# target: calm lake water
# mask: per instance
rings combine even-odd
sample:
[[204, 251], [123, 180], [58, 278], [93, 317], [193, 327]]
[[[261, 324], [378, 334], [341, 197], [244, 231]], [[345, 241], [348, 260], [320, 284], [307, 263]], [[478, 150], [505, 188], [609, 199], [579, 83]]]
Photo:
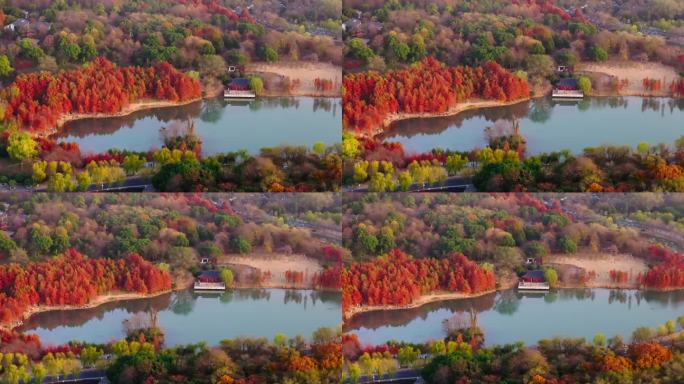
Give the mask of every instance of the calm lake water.
[[406, 120], [395, 122], [391, 129], [379, 137], [387, 140], [400, 142], [408, 152], [425, 152], [438, 148], [467, 151], [477, 147], [481, 148], [487, 145], [487, 128], [492, 126], [491, 133], [511, 133], [512, 122], [518, 120], [521, 134], [527, 138], [527, 154], [533, 154], [568, 149], [575, 153], [581, 153], [587, 147], [609, 144], [636, 146], [643, 140], [653, 145], [660, 143], [672, 144], [676, 139], [684, 135], [684, 99], [628, 97], [607, 97], [603, 98], [588, 98], [578, 101], [559, 101], [548, 98], [536, 99], [509, 106], [467, 111], [454, 116]]
[[101, 119], [84, 119], [67, 123], [62, 131], [54, 137], [60, 142], [78, 142], [83, 153], [101, 153], [113, 148], [147, 152], [151, 147], [160, 148], [164, 142], [164, 135], [170, 132], [184, 132], [193, 121], [195, 133], [203, 140], [203, 154], [207, 155], [244, 149], [255, 155], [261, 148], [288, 144], [311, 146], [317, 142], [323, 142], [330, 145], [341, 142], [341, 98], [281, 97], [277, 98], [261, 98], [250, 101], [227, 101], [222, 98], [207, 99], [182, 106], [144, 110], [126, 116]]
[[523, 341], [526, 345], [536, 344], [537, 340], [559, 336], [582, 337], [591, 340], [595, 334], [600, 332], [610, 337], [620, 334], [628, 341], [634, 329], [643, 326], [657, 326], [668, 320], [684, 315], [684, 290], [669, 292], [647, 292], [635, 290], [588, 289], [565, 289], [546, 293], [520, 293], [514, 290], [503, 291], [471, 299], [446, 301], [427, 304], [418, 308], [392, 311], [379, 311], [362, 313], [345, 322], [344, 331], [357, 333], [362, 343], [381, 344], [392, 339], [413, 342], [421, 342], [445, 337], [441, 321], [457, 316], [468, 319], [471, 307], [479, 313], [478, 322], [485, 334], [485, 344], [490, 345]]
[[147, 299], [130, 300], [108, 303], [95, 308], [69, 311], [55, 311], [39, 313], [27, 320], [19, 330], [38, 334], [43, 343], [57, 345], [72, 340], [79, 340], [98, 343], [105, 343], [111, 340], [125, 337], [123, 321], [145, 316], [151, 311], [158, 311], [158, 322], [166, 334], [165, 342], [167, 346], [205, 341], [212, 345], [218, 344], [221, 340], [240, 336], [263, 337], [271, 338], [281, 332], [291, 337], [299, 335], [309, 338], [314, 331], [322, 326], [337, 327], [341, 320], [341, 293], [304, 290], [265, 289], [244, 289], [215, 293], [195, 293], [190, 290], [179, 291]]

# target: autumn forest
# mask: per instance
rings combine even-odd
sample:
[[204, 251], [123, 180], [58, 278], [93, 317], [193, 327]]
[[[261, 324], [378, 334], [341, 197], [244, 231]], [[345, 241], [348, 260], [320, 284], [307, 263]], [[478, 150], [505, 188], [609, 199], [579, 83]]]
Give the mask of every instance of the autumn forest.
[[129, 384], [684, 384], [684, 0], [0, 0], [0, 384], [106, 383]]

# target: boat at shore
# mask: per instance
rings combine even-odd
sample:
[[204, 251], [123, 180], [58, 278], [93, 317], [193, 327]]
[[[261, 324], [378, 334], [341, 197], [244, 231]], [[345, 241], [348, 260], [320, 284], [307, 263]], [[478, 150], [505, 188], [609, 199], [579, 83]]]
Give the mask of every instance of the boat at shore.
[[520, 277], [518, 284], [518, 290], [541, 291], [546, 291], [550, 289], [550, 284], [546, 280], [543, 270], [528, 270], [524, 275]]
[[570, 90], [554, 89], [552, 92], [552, 98], [578, 99], [580, 99], [584, 98], [584, 95], [582, 91], [576, 90]]
[[545, 282], [528, 282], [520, 281], [518, 284], [518, 290], [544, 291], [546, 291], [550, 290], [550, 286], [549, 283]]
[[584, 98], [584, 93], [579, 87], [578, 81], [573, 78], [565, 78], [560, 80], [556, 87], [552, 91], [552, 98], [579, 99]]
[[224, 98], [231, 99], [255, 99], [256, 95], [253, 91], [249, 90], [236, 90], [226, 89], [224, 92]]
[[214, 270], [208, 270], [202, 272], [197, 278], [194, 283], [193, 288], [196, 291], [226, 291], [226, 285], [222, 280], [219, 272]]
[[252, 99], [256, 98], [256, 93], [252, 89], [249, 79], [243, 78], [235, 78], [229, 83], [227, 87], [224, 91], [224, 98], [235, 99]]

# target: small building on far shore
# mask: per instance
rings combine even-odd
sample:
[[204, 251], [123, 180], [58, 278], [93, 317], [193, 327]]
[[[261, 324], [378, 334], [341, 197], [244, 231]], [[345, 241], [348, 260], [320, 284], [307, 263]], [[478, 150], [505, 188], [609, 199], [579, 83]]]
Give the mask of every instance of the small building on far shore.
[[202, 271], [200, 275], [196, 279], [194, 285], [194, 290], [226, 290], [226, 285], [222, 280], [219, 272], [214, 270], [208, 270], [206, 271]]
[[580, 90], [579, 85], [577, 80], [573, 78], [562, 78], [555, 87], [552, 92], [552, 97], [557, 98], [583, 98], [584, 96], [583, 92]]
[[257, 97], [255, 93], [251, 88], [250, 80], [246, 78], [236, 78], [231, 80], [224, 92], [224, 98], [237, 98], [242, 99], [247, 98], [249, 99]]
[[544, 271], [540, 270], [528, 270], [524, 275], [520, 277], [518, 285], [518, 290], [549, 290], [550, 286], [546, 279], [544, 275]]
[[230, 90], [251, 90], [250, 82], [249, 79], [245, 78], [236, 78], [231, 80], [228, 86], [229, 91]]

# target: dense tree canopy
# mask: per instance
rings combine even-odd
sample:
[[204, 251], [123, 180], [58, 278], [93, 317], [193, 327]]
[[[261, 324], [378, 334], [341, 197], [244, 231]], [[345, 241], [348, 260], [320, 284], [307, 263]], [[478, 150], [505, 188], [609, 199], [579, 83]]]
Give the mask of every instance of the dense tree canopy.
[[526, 81], [510, 73], [494, 62], [487, 62], [478, 67], [448, 67], [430, 56], [410, 69], [391, 71], [380, 74], [373, 72], [346, 75], [344, 79], [343, 103], [344, 107], [343, 126], [347, 129], [363, 131], [375, 128], [382, 123], [386, 115], [399, 113], [444, 112], [457, 103], [470, 99], [479, 98], [506, 101], [516, 100], [529, 96], [529, 90]]
[[495, 280], [493, 272], [480, 267], [474, 262], [467, 259], [464, 255], [456, 253], [440, 260], [431, 258], [415, 259], [395, 248], [386, 255], [371, 262], [353, 264], [342, 272], [343, 296], [343, 307], [347, 308], [359, 305], [402, 305], [409, 304], [423, 295], [440, 290], [456, 292], [461, 292], [467, 294], [491, 290], [495, 288]]
[[117, 260], [107, 259], [90, 259], [72, 249], [61, 256], [46, 262], [31, 262], [24, 267], [17, 264], [0, 265], [0, 323], [9, 323], [20, 319], [27, 308], [36, 305], [50, 306], [73, 305], [84, 305], [98, 296], [111, 291], [118, 290], [147, 294], [171, 289], [171, 279], [169, 273], [159, 269], [136, 254], [131, 254], [126, 258]]
[[132, 103], [148, 98], [173, 101], [187, 101], [201, 96], [201, 89], [198, 81], [181, 73], [167, 63], [160, 63], [151, 68], [133, 67], [118, 67], [103, 58], [99, 58], [78, 70], [64, 70], [55, 75], [46, 72], [42, 72], [19, 76], [2, 94], [5, 105], [4, 119], [8, 121], [16, 121], [21, 128], [34, 132], [42, 132], [54, 128], [66, 114], [90, 114], [119, 112]]

